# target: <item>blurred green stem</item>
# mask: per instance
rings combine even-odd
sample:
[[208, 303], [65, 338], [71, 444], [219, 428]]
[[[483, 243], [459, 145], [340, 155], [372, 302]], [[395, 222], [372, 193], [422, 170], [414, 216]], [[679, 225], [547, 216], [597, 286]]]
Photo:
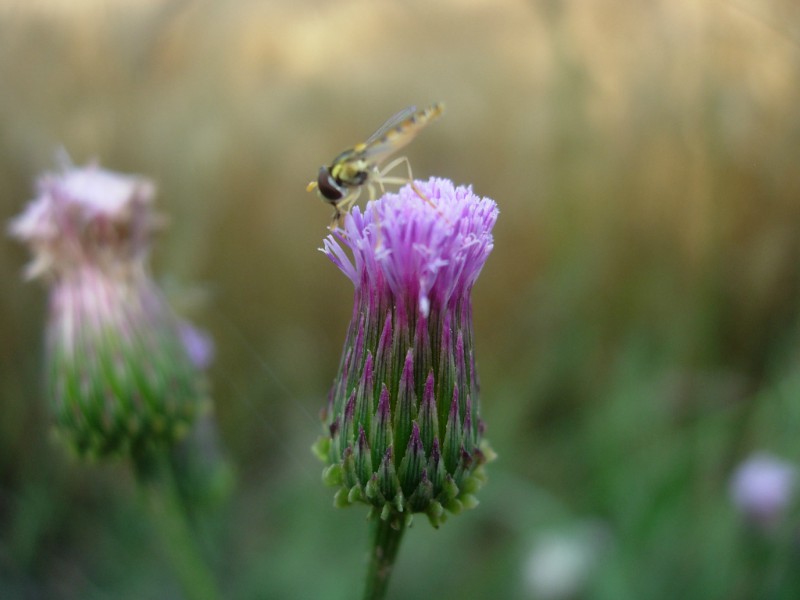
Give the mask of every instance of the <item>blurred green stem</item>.
[[194, 537], [186, 505], [180, 493], [174, 462], [166, 451], [155, 457], [151, 457], [145, 462], [137, 461], [137, 475], [148, 506], [153, 516], [155, 525], [161, 537], [163, 547], [182, 586], [185, 596], [190, 600], [215, 600], [221, 597], [210, 568], [198, 551], [199, 546]]
[[375, 518], [372, 524], [372, 538], [370, 548], [369, 564], [364, 595], [364, 600], [381, 600], [385, 597], [389, 581], [397, 554], [405, 529], [405, 525], [402, 519], [387, 519]]

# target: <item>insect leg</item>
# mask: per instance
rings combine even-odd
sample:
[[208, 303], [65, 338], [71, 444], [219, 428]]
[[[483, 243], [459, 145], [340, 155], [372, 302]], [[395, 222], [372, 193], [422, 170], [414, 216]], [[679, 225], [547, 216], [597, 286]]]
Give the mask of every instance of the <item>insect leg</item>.
[[[388, 183], [400, 185], [409, 184], [415, 193], [432, 208], [436, 208], [436, 205], [418, 188], [414, 182], [410, 163], [407, 156], [402, 156], [395, 159], [385, 166], [380, 172], [380, 177], [376, 180], [383, 183]], [[408, 175], [407, 179], [396, 177], [386, 177], [385, 175], [403, 163], [405, 163]]]
[[396, 168], [399, 164], [405, 163], [406, 165], [408, 176], [408, 182], [413, 181], [413, 176], [409, 160], [408, 160], [407, 156], [401, 156], [393, 160], [380, 170], [379, 174], [380, 178], [384, 178], [384, 176]]
[[349, 212], [353, 205], [359, 197], [363, 188], [359, 187], [353, 189], [348, 195], [338, 201], [335, 205], [336, 209], [341, 213], [345, 214]]
[[334, 205], [335, 212], [329, 229], [333, 229], [342, 225], [344, 217], [350, 210], [360, 195], [361, 191], [361, 187], [354, 189], [346, 196], [337, 201]]
[[[399, 185], [403, 185], [407, 184], [411, 186], [412, 190], [427, 204], [436, 211], [444, 218], [444, 216], [433, 201], [426, 196], [417, 186], [414, 181], [409, 160], [406, 156], [401, 156], [388, 163], [380, 172], [380, 176], [377, 180], [380, 182]], [[400, 177], [386, 177], [384, 175], [403, 163], [405, 163], [408, 175], [407, 179]]]

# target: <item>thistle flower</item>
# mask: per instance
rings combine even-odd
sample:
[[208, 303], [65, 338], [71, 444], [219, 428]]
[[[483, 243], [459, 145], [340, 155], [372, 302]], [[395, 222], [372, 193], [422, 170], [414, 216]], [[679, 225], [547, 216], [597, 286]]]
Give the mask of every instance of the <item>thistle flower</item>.
[[338, 506], [363, 501], [385, 520], [401, 527], [413, 513], [424, 512], [436, 528], [445, 520], [445, 510], [455, 514], [478, 503], [473, 495], [484, 480], [482, 465], [494, 456], [482, 435], [485, 427], [480, 417], [477, 376], [473, 343], [471, 290], [493, 246], [492, 230], [498, 213], [494, 200], [477, 197], [469, 187], [455, 187], [449, 180], [435, 179], [414, 184], [429, 201], [423, 200], [410, 185], [367, 205], [364, 211], [354, 207], [344, 224], [325, 239], [323, 251], [355, 285], [354, 307], [337, 376], [323, 412], [324, 433], [314, 448], [325, 463], [324, 481], [339, 488], [334, 499]]
[[171, 444], [186, 430], [206, 402], [203, 378], [183, 340], [192, 334], [171, 310], [148, 273], [147, 262], [151, 236], [161, 220], [153, 211], [154, 186], [148, 179], [119, 174], [91, 165], [83, 168], [66, 168], [60, 173], [46, 174], [38, 182], [38, 195], [10, 225], [10, 234], [29, 245], [35, 257], [27, 269], [28, 278], [41, 278], [50, 284], [49, 320], [47, 328], [47, 391], [59, 429], [80, 454], [101, 456], [128, 451], [140, 459], [149, 449]]
[[765, 452], [756, 452], [739, 465], [731, 478], [730, 491], [732, 502], [746, 520], [758, 528], [765, 531], [777, 525], [787, 513], [794, 498], [797, 481], [797, 468], [793, 464]]

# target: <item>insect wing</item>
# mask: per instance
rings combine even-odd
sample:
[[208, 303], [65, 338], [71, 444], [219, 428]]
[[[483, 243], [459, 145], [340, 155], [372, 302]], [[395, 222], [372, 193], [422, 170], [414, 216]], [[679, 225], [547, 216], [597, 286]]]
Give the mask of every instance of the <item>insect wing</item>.
[[425, 126], [440, 116], [444, 110], [444, 103], [436, 103], [428, 108], [418, 111], [412, 106], [398, 113], [390, 119], [371, 137], [369, 141], [357, 148], [360, 158], [373, 164], [380, 164], [392, 154], [410, 143]]
[[412, 105], [401, 110], [384, 122], [366, 141], [363, 145], [368, 146], [381, 138], [392, 128], [398, 125], [413, 115], [417, 111], [416, 106]]
[[420, 123], [418, 122], [402, 127], [398, 124], [391, 128], [379, 138], [374, 141], [361, 150], [359, 154], [362, 159], [370, 163], [378, 165], [385, 161], [388, 157], [402, 148], [412, 141], [426, 123]]

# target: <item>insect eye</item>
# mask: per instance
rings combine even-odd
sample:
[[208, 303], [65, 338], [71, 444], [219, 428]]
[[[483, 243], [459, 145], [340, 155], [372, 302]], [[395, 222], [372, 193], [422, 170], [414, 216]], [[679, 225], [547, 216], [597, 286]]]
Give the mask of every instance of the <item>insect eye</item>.
[[319, 191], [323, 197], [330, 201], [336, 201], [340, 199], [344, 196], [344, 192], [331, 175], [327, 167], [324, 166], [320, 168], [318, 179], [318, 187]]

